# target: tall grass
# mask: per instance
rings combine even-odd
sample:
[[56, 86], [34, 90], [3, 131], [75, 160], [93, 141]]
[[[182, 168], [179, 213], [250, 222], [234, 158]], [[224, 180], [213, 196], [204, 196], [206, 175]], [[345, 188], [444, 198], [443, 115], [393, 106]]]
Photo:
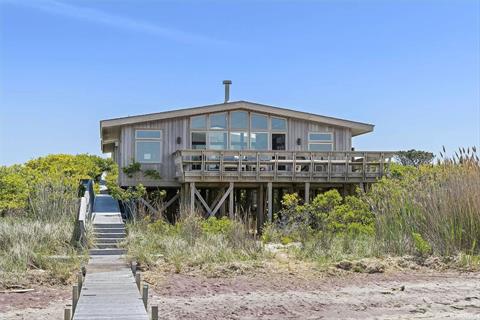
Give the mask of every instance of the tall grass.
[[[78, 266], [79, 260], [76, 256], [76, 249], [70, 244], [74, 226], [75, 217], [78, 207], [78, 201], [76, 197], [76, 190], [66, 184], [61, 180], [54, 179], [41, 182], [29, 195], [29, 207], [13, 216], [0, 217], [0, 284], [15, 275], [21, 274], [32, 269], [38, 269], [52, 271], [57, 279], [64, 280], [69, 277], [71, 269]], [[54, 255], [66, 256], [66, 259], [51, 259]]]
[[149, 223], [145, 220], [128, 225], [128, 236], [125, 243], [130, 258], [147, 267], [152, 267], [161, 261], [174, 268], [174, 272], [179, 272], [186, 268], [242, 261], [251, 261], [260, 259], [264, 253], [261, 245], [248, 234], [248, 230], [242, 222], [212, 218], [205, 220], [195, 214], [189, 214], [182, 217], [174, 226], [160, 220], [154, 223]]
[[424, 253], [432, 253], [440, 255], [454, 255], [462, 252], [477, 255], [480, 251], [480, 162], [475, 150], [467, 150], [461, 149], [454, 158], [442, 158], [435, 166], [425, 166], [415, 170], [406, 172], [399, 178], [391, 179], [385, 179], [373, 187], [367, 198], [371, 204], [376, 217], [376, 234], [380, 251], [384, 253], [400, 255], [422, 251], [419, 247], [424, 246]]

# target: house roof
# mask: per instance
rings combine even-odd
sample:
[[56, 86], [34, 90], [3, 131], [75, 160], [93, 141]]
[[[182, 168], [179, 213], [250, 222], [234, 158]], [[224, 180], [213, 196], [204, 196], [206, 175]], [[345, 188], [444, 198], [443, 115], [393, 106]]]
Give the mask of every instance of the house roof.
[[195, 107], [140, 115], [117, 118], [102, 120], [100, 123], [101, 135], [104, 129], [143, 122], [196, 115], [207, 113], [226, 111], [241, 109], [265, 113], [292, 118], [328, 124], [333, 126], [337, 126], [351, 128], [353, 136], [359, 135], [373, 131], [374, 125], [366, 123], [331, 117], [283, 108], [268, 105], [245, 101], [236, 101], [232, 102]]

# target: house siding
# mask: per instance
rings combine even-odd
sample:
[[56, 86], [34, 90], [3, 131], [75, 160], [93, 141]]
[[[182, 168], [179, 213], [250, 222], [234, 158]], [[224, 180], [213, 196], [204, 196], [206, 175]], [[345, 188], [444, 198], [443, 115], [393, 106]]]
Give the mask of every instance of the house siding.
[[[190, 117], [179, 117], [169, 119], [150, 121], [128, 125], [121, 126], [117, 161], [120, 167], [119, 178], [119, 184], [122, 186], [133, 186], [141, 183], [146, 186], [160, 186], [164, 187], [173, 186], [179, 186], [175, 174], [175, 165], [173, 155], [176, 150], [181, 149], [190, 149]], [[295, 118], [287, 118], [287, 151], [308, 151], [308, 132], [332, 132], [334, 136], [334, 146], [333, 147], [335, 151], [349, 151], [351, 148], [351, 140], [352, 134], [350, 128], [339, 127]], [[162, 154], [161, 159], [162, 163], [156, 164], [142, 164], [142, 170], [151, 169], [157, 170], [163, 179], [157, 180], [144, 176], [138, 172], [132, 179], [123, 173], [122, 169], [132, 163], [135, 156], [135, 130], [139, 129], [155, 129], [162, 130]], [[177, 145], [177, 137], [181, 137], [181, 143]], [[297, 144], [297, 138], [301, 138], [301, 145]]]

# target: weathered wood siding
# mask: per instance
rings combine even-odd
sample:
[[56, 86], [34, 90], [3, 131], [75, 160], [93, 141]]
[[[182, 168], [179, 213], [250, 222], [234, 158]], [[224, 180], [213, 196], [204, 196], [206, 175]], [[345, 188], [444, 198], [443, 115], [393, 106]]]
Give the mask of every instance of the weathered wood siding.
[[[155, 186], [160, 184], [164, 186], [171, 184], [178, 184], [175, 179], [175, 167], [172, 154], [178, 149], [183, 149], [188, 148], [190, 142], [186, 140], [187, 132], [187, 124], [188, 120], [185, 118], [177, 118], [173, 119], [154, 121], [123, 126], [121, 132], [119, 155], [120, 179], [120, 185], [125, 186], [135, 185], [141, 183], [147, 186]], [[123, 173], [122, 168], [130, 165], [135, 157], [135, 129], [157, 129], [162, 131], [162, 162], [158, 164], [142, 164], [142, 170], [151, 169], [157, 170], [163, 178], [159, 181], [148, 177], [144, 177], [141, 173], [137, 173], [132, 179]], [[182, 138], [181, 143], [177, 145], [177, 136]]]
[[[175, 176], [175, 167], [173, 153], [179, 149], [190, 149], [190, 117], [176, 118], [146, 122], [129, 125], [125, 125], [121, 127], [120, 139], [118, 149], [117, 161], [120, 167], [119, 180], [120, 185], [125, 186], [132, 186], [141, 183], [146, 186], [180, 186]], [[142, 170], [151, 169], [158, 170], [162, 178], [161, 180], [157, 180], [145, 177], [141, 173], [137, 173], [133, 178], [129, 178], [123, 173], [122, 169], [132, 163], [135, 156], [135, 130], [139, 129], [155, 129], [162, 130], [162, 162], [159, 164], [142, 164]], [[351, 132], [350, 128], [339, 127], [298, 119], [291, 118], [287, 120], [287, 150], [294, 151], [304, 151], [308, 150], [308, 132], [333, 132], [334, 142], [333, 149], [336, 151], [351, 151]], [[177, 145], [177, 137], [181, 137], [181, 143]], [[299, 137], [301, 140], [301, 145], [296, 144]]]

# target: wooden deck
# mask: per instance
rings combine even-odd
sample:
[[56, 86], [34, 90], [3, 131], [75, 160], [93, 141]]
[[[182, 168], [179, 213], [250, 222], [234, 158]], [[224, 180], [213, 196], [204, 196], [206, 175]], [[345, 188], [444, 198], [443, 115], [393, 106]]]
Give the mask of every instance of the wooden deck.
[[345, 183], [351, 183], [374, 182], [388, 172], [390, 162], [393, 152], [361, 152], [357, 151], [345, 152], [264, 151], [200, 150], [179, 150], [174, 154], [176, 167], [176, 175], [180, 182], [288, 182]]
[[[96, 255], [91, 255], [87, 268], [87, 272], [78, 302], [73, 317], [74, 320], [98, 320], [113, 319], [122, 320], [147, 320], [148, 316], [144, 306], [133, 275], [125, 260], [123, 255], [112, 255], [107, 252], [111, 249], [105, 249], [106, 255], [97, 252]], [[94, 225], [103, 225], [105, 229], [109, 227], [119, 228], [117, 226], [123, 224], [117, 202], [107, 195], [100, 195], [96, 197], [93, 215], [93, 221]]]

